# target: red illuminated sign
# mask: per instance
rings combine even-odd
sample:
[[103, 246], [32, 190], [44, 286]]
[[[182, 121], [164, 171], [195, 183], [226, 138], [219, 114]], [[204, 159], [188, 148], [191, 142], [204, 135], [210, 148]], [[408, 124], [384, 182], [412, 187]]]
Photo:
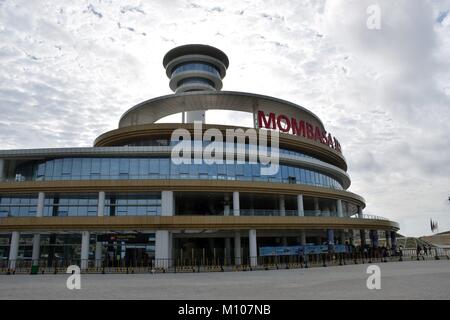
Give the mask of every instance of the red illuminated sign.
[[294, 135], [301, 136], [328, 146], [341, 153], [341, 147], [339, 141], [329, 133], [322, 131], [320, 127], [314, 126], [306, 121], [294, 119], [282, 114], [277, 116], [273, 113], [266, 114], [262, 111], [258, 111], [258, 127], [263, 128], [277, 130], [284, 133], [290, 133]]

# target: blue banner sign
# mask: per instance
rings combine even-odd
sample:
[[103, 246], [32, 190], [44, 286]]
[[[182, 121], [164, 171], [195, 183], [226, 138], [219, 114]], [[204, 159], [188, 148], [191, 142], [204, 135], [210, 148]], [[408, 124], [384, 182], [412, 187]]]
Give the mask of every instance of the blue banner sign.
[[259, 247], [259, 256], [290, 256], [306, 254], [311, 254], [332, 253], [330, 252], [339, 253], [343, 253], [347, 252], [346, 245], [307, 245], [303, 246], [288, 246], [266, 247]]

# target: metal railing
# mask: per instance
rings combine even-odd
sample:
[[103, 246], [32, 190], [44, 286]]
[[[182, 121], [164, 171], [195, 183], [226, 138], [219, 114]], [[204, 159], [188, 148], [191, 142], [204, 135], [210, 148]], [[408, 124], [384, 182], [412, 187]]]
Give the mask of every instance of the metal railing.
[[90, 259], [86, 260], [75, 259], [48, 261], [48, 259], [34, 260], [0, 260], [0, 274], [50, 274], [67, 273], [67, 267], [74, 265], [79, 266], [82, 273], [168, 273], [191, 272], [212, 272], [235, 271], [280, 269], [320, 267], [354, 264], [394, 262], [420, 260], [436, 260], [445, 259], [450, 260], [450, 249], [444, 248], [433, 248], [427, 255], [417, 254], [417, 250], [409, 249], [385, 250], [381, 248], [363, 250], [349, 246], [344, 253], [325, 252], [305, 255], [263, 256], [254, 257], [246, 256], [236, 259], [230, 256], [219, 255], [215, 257], [208, 256], [202, 257], [167, 259], [127, 259], [111, 260], [107, 259], [99, 260]]
[[380, 220], [384, 220], [389, 221], [389, 219], [379, 216], [374, 215], [362, 214], [353, 214], [355, 215], [351, 215], [350, 218], [365, 219]]
[[[282, 216], [282, 211], [280, 210], [275, 210], [267, 209], [269, 210], [263, 209], [240, 209], [240, 215], [243, 216]], [[285, 210], [284, 216], [298, 216], [298, 211], [296, 210]]]

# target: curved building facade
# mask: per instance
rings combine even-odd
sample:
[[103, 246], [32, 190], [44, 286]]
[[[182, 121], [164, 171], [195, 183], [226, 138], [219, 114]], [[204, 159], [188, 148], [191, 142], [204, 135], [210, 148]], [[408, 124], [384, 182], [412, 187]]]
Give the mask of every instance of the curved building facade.
[[[0, 257], [3, 266], [13, 271], [23, 265], [44, 267], [78, 264], [84, 269], [120, 266], [147, 266], [164, 269], [177, 265], [245, 265], [257, 267], [273, 248], [304, 250], [317, 245], [357, 245], [377, 247], [379, 238], [385, 236], [387, 246], [395, 247], [395, 234], [399, 227], [397, 223], [384, 218], [362, 214], [366, 203], [361, 196], [348, 191], [351, 183], [340, 142], [326, 131], [324, 124], [314, 113], [296, 104], [276, 98], [251, 93], [220, 91], [229, 63], [226, 54], [216, 48], [204, 45], [186, 45], [172, 49], [162, 59], [173, 94], [144, 101], [125, 112], [119, 122], [118, 128], [100, 135], [91, 148], [75, 148], [8, 150], [0, 151]], [[209, 124], [204, 121], [206, 110], [226, 110], [246, 112], [253, 116], [253, 128]], [[219, 150], [234, 151], [232, 162], [224, 155], [212, 162], [196, 161], [196, 151], [206, 150], [213, 140], [216, 147], [214, 154]], [[268, 164], [250, 155], [260, 151], [276, 155], [277, 171], [262, 174]], [[182, 141], [191, 148], [182, 152], [188, 162], [178, 163], [173, 158], [175, 149]], [[251, 132], [277, 138], [262, 148], [252, 136]], [[181, 123], [158, 123], [161, 118], [178, 113], [183, 115]], [[222, 141], [207, 139], [212, 133], [228, 137]], [[190, 140], [178, 138], [176, 131], [189, 136]]]

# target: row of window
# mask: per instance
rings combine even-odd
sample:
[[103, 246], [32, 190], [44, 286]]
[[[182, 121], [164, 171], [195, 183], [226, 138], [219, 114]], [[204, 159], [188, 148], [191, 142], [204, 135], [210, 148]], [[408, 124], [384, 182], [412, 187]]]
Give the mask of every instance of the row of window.
[[207, 79], [196, 77], [192, 77], [184, 79], [183, 79], [178, 82], [177, 85], [178, 87], [187, 84], [196, 84], [200, 83], [201, 84], [205, 84], [210, 86], [213, 87], [215, 86], [213, 81]]
[[172, 76], [177, 74], [178, 73], [186, 71], [204, 71], [209, 72], [215, 75], [220, 77], [220, 73], [218, 69], [214, 66], [210, 64], [203, 62], [192, 63], [192, 62], [182, 64], [178, 65], [173, 68]]
[[24, 176], [26, 180], [75, 180], [152, 179], [179, 179], [232, 180], [277, 182], [312, 185], [337, 189], [343, 189], [338, 181], [324, 174], [310, 170], [281, 164], [277, 174], [268, 176], [261, 175], [262, 166], [258, 163], [254, 164], [247, 163], [243, 164], [184, 164], [176, 165], [168, 158], [65, 158], [45, 161], [40, 163], [36, 162], [19, 167], [16, 173]]
[[[140, 140], [135, 140], [126, 144], [125, 146], [173, 146], [177, 145], [180, 141], [172, 141], [168, 139], [142, 139]], [[284, 149], [278, 149], [278, 153], [281, 155], [292, 155], [312, 159], [317, 159], [301, 152]], [[247, 144], [231, 143], [231, 145], [235, 147], [232, 149], [236, 151], [236, 148], [243, 149], [245, 149], [245, 153], [248, 154], [249, 152], [249, 145]], [[223, 149], [224, 153], [230, 146], [230, 143], [223, 142]], [[262, 151], [268, 153], [272, 153], [272, 148], [269, 146]], [[204, 147], [208, 146], [211, 142], [207, 141], [202, 141], [202, 146]], [[192, 149], [194, 146], [195, 140], [192, 140]]]
[[[104, 216], [136, 216], [161, 215], [161, 198], [159, 193], [153, 193], [151, 194], [134, 194], [108, 195], [105, 200]], [[44, 205], [43, 216], [97, 216], [98, 204], [98, 194], [83, 194], [49, 195], [45, 198]], [[7, 216], [17, 217], [36, 216], [37, 199], [35, 195], [22, 195], [20, 196], [0, 197], [0, 217], [9, 217]]]

